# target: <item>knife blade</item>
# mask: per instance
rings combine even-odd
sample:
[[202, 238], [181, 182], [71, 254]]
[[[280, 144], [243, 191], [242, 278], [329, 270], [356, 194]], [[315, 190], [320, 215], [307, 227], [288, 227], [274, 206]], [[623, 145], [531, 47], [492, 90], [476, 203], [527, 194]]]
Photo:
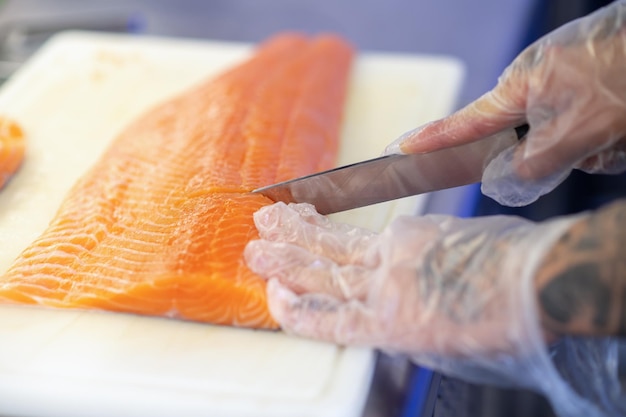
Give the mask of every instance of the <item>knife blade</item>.
[[412, 154], [394, 154], [363, 161], [256, 189], [251, 192], [261, 194], [276, 202], [281, 201], [287, 203], [309, 203], [314, 205], [320, 214], [329, 214], [400, 198], [480, 182], [485, 166], [501, 151], [515, 144], [524, 137], [528, 130], [528, 124], [513, 128], [471, 143], [426, 153]]

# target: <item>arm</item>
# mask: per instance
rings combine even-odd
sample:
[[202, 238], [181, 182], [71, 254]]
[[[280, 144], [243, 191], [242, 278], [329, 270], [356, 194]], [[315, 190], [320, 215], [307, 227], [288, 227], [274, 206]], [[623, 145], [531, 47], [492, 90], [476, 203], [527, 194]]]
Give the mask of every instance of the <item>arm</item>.
[[[268, 293], [271, 312], [286, 331], [343, 344], [364, 344], [407, 353], [417, 352], [453, 356], [471, 356], [458, 341], [459, 336], [471, 338], [482, 355], [514, 350], [507, 338], [507, 327], [521, 319], [527, 309], [538, 322], [529, 324], [552, 340], [556, 337], [570, 335], [626, 335], [626, 199], [599, 210], [538, 223], [511, 216], [499, 216], [465, 219], [444, 216], [402, 217], [396, 220], [380, 235], [344, 224], [336, 224], [316, 213], [312, 206], [275, 204], [254, 215], [262, 240], [251, 243], [246, 250], [246, 260], [252, 269], [271, 280]], [[528, 292], [527, 298], [517, 296]]]
[[622, 200], [599, 210], [586, 215], [574, 224], [570, 228], [551, 248], [537, 270], [535, 281], [537, 297], [541, 320], [544, 330], [557, 335], [613, 335], [626, 336], [626, 200]]
[[[617, 378], [612, 344], [599, 339], [569, 339], [568, 334], [620, 334], [624, 281], [624, 239], [623, 224], [626, 200], [595, 212], [537, 223], [510, 216], [499, 216], [465, 219], [444, 216], [400, 217], [380, 234], [333, 222], [317, 214], [312, 206], [275, 204], [264, 208], [255, 214], [255, 223], [263, 240], [251, 241], [245, 249], [245, 260], [252, 270], [268, 279], [267, 292], [270, 311], [286, 333], [347, 345], [362, 345], [407, 355], [418, 364], [472, 381], [521, 386], [544, 393], [562, 416], [616, 416], [613, 406], [619, 403], [620, 386]], [[552, 362], [565, 357], [565, 365]]]

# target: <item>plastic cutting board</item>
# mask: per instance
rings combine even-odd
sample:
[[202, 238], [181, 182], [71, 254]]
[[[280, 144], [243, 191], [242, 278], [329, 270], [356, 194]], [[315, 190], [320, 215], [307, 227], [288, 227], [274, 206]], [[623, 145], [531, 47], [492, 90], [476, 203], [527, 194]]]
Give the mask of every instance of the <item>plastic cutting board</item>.
[[[375, 355], [369, 349], [347, 348], [291, 337], [278, 332], [256, 331], [114, 313], [59, 310], [0, 305], [0, 416], [60, 417], [87, 416], [339, 416], [344, 417], [361, 415], [370, 384]], [[0, 113], [15, 118], [25, 130], [28, 139], [25, 165], [0, 194], [0, 271], [4, 271], [21, 250], [44, 230], [70, 186], [95, 160], [112, 139], [130, 120], [152, 105], [241, 60], [250, 52], [250, 45], [218, 42], [164, 39], [75, 32], [68, 32], [51, 39], [0, 91]], [[339, 164], [377, 156], [387, 143], [406, 130], [451, 112], [464, 69], [454, 58], [362, 53], [356, 61], [350, 86]], [[338, 219], [379, 230], [396, 214], [420, 212], [427, 196], [420, 196], [335, 215]]]

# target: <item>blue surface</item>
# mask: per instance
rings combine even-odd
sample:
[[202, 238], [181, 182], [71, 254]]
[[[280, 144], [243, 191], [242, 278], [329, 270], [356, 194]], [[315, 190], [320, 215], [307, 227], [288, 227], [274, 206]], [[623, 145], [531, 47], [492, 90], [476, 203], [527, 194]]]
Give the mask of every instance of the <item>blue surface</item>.
[[430, 411], [426, 409], [434, 373], [428, 369], [420, 367], [414, 367], [411, 377], [407, 394], [407, 402], [401, 414], [401, 417], [429, 417], [431, 416], [425, 413]]

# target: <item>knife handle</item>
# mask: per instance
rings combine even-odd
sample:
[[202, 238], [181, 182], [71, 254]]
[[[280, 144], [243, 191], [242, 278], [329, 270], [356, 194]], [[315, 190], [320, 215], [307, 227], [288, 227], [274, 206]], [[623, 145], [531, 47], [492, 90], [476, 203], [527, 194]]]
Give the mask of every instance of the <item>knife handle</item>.
[[518, 140], [524, 140], [529, 130], [529, 126], [527, 123], [514, 128], [514, 129], [517, 136]]

